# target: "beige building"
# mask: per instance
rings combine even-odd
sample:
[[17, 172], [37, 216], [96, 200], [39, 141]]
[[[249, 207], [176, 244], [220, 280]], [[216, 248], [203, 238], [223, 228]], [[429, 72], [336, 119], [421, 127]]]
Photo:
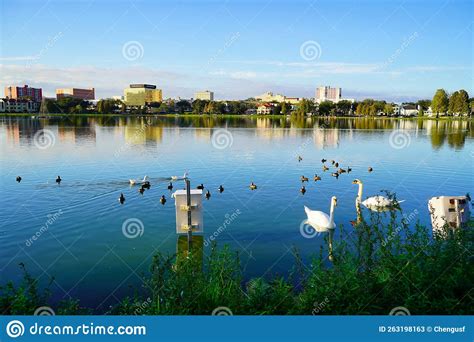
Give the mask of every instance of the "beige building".
[[162, 89], [156, 89], [156, 85], [142, 84], [131, 84], [130, 87], [124, 90], [124, 100], [126, 105], [133, 106], [143, 106], [148, 103], [157, 102], [162, 102], [163, 98], [162, 97]]
[[56, 95], [57, 99], [59, 99], [63, 97], [68, 97], [85, 100], [94, 100], [95, 98], [95, 88], [79, 89], [81, 88], [59, 88], [61, 89], [56, 89]]
[[263, 94], [256, 96], [255, 99], [265, 102], [274, 102], [272, 101], [280, 102], [284, 102], [285, 100], [285, 96], [280, 94], [274, 94], [271, 92], [267, 92]]
[[214, 101], [214, 93], [211, 91], [206, 90], [204, 91], [196, 92], [195, 95], [195, 100], [201, 100]]

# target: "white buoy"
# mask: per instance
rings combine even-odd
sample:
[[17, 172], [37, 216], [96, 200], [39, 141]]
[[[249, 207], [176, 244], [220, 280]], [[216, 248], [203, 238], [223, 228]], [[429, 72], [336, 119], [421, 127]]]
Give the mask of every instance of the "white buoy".
[[470, 208], [468, 196], [439, 196], [431, 198], [428, 202], [428, 208], [430, 213], [433, 231], [441, 233], [444, 232], [444, 227], [447, 226], [454, 229], [458, 229], [466, 225], [470, 218]]

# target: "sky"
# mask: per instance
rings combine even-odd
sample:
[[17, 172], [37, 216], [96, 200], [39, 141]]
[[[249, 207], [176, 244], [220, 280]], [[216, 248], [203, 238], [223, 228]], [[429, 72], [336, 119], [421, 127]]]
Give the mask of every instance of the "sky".
[[270, 91], [292, 97], [313, 97], [318, 85], [340, 86], [344, 98], [374, 98], [400, 102], [432, 97], [436, 89], [443, 88], [450, 92], [464, 88], [474, 97], [473, 58], [473, 0], [397, 0], [323, 1], [313, 0], [197, 1], [106, 0], [18, 1], [0, 0], [0, 83], [2, 96], [4, 86], [14, 84], [42, 87], [45, 96], [54, 96], [56, 87], [95, 87], [97, 99], [121, 94], [130, 83], [151, 83], [162, 89], [164, 98], [192, 98], [196, 91], [208, 89], [214, 91], [216, 99], [244, 99]]

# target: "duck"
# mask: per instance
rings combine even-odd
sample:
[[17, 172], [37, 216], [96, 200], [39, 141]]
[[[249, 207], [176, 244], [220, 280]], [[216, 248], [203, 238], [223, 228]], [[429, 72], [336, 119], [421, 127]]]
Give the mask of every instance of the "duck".
[[306, 212], [308, 222], [313, 225], [323, 229], [333, 229], [337, 226], [334, 221], [334, 211], [337, 204], [337, 199], [335, 195], [331, 197], [330, 211], [329, 215], [321, 211], [310, 210], [307, 206], [304, 206], [305, 214]]
[[346, 173], [346, 170], [341, 168], [339, 168], [338, 172], [339, 174]]
[[321, 179], [321, 177], [316, 174], [314, 176], [314, 181], [320, 181]]
[[373, 171], [373, 168], [371, 167], [369, 167], [368, 170], [369, 173]]
[[350, 173], [352, 170], [352, 168], [348, 167], [347, 168], [347, 173]]
[[400, 203], [404, 202], [404, 200], [398, 201], [394, 199], [390, 199], [384, 196], [378, 195], [370, 197], [363, 201], [362, 202], [363, 188], [363, 182], [358, 179], [354, 179], [352, 184], [358, 184], [358, 194], [356, 198], [356, 207], [361, 204], [373, 211], [379, 211], [389, 209], [394, 209], [398, 207]]
[[173, 185], [172, 182], [170, 182], [167, 188], [167, 189], [171, 191], [173, 189]]
[[205, 196], [208, 201], [211, 196], [211, 194], [209, 190], [208, 189], [205, 195]]
[[300, 190], [300, 192], [304, 195], [306, 191], [306, 190], [305, 186], [302, 186]]
[[21, 176], [17, 176], [16, 179], [17, 182], [20, 183], [22, 179], [22, 177]]
[[328, 169], [330, 168], [325, 165], [324, 164], [322, 168], [324, 172], [328, 170], [330, 170]]
[[337, 162], [333, 165], [337, 168], [339, 167], [339, 163]]
[[164, 195], [162, 195], [160, 199], [160, 202], [163, 206], [165, 204], [167, 200], [166, 199]]
[[327, 161], [327, 160], [323, 158], [322, 160], [321, 158], [321, 162], [324, 163]]
[[60, 184], [62, 180], [60, 176], [58, 175], [56, 179], [56, 183]]
[[335, 177], [337, 179], [339, 177], [339, 173], [335, 172], [330, 174], [332, 175], [331, 176]]
[[301, 182], [308, 182], [309, 179], [303, 175], [300, 177]]
[[171, 176], [171, 180], [182, 180], [187, 179], [188, 175], [188, 172], [184, 172], [183, 176]]
[[119, 200], [120, 204], [123, 204], [125, 201], [125, 195], [124, 197], [123, 193], [121, 193], [118, 199], [118, 202]]
[[255, 184], [253, 183], [255, 182], [251, 182], [250, 187], [249, 185], [250, 190], [256, 190], [257, 189], [257, 185]]
[[143, 194], [145, 190], [143, 187], [140, 187], [138, 191], [139, 193], [143, 195]]
[[148, 181], [144, 183], [140, 186], [145, 189], [150, 189], [151, 185]]
[[298, 158], [298, 162], [300, 162], [304, 159], [300, 156], [298, 156], [297, 160]]
[[138, 183], [144, 184], [143, 183], [149, 182], [149, 178], [146, 174], [142, 180], [133, 179], [129, 179], [130, 185], [132, 185], [132, 186]]
[[224, 188], [221, 184], [218, 189], [218, 190], [221, 194], [224, 190]]
[[335, 164], [335, 160], [331, 160], [331, 164], [334, 165]]
[[204, 185], [202, 183], [195, 188], [202, 190], [204, 189]]

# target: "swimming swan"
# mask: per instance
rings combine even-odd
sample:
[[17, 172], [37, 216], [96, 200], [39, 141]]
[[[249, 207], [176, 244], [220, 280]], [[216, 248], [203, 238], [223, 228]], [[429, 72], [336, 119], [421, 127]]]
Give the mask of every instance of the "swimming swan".
[[356, 198], [356, 205], [361, 204], [368, 208], [372, 210], [379, 210], [387, 208], [393, 208], [397, 206], [404, 201], [398, 201], [388, 198], [384, 196], [378, 195], [370, 197], [363, 201], [362, 200], [363, 188], [363, 184], [361, 180], [355, 179], [351, 184], [358, 184], [359, 188], [358, 190], [358, 194]]
[[130, 184], [130, 185], [134, 185], [138, 183], [144, 183], [149, 182], [149, 177], [145, 175], [143, 179], [142, 180], [132, 179], [129, 180]]
[[308, 207], [304, 206], [305, 211], [307, 215], [307, 219], [309, 223], [318, 227], [325, 229], [333, 229], [337, 226], [334, 221], [334, 210], [337, 205], [337, 200], [336, 196], [331, 197], [330, 214], [329, 216], [325, 213], [321, 211], [317, 211], [309, 209]]

